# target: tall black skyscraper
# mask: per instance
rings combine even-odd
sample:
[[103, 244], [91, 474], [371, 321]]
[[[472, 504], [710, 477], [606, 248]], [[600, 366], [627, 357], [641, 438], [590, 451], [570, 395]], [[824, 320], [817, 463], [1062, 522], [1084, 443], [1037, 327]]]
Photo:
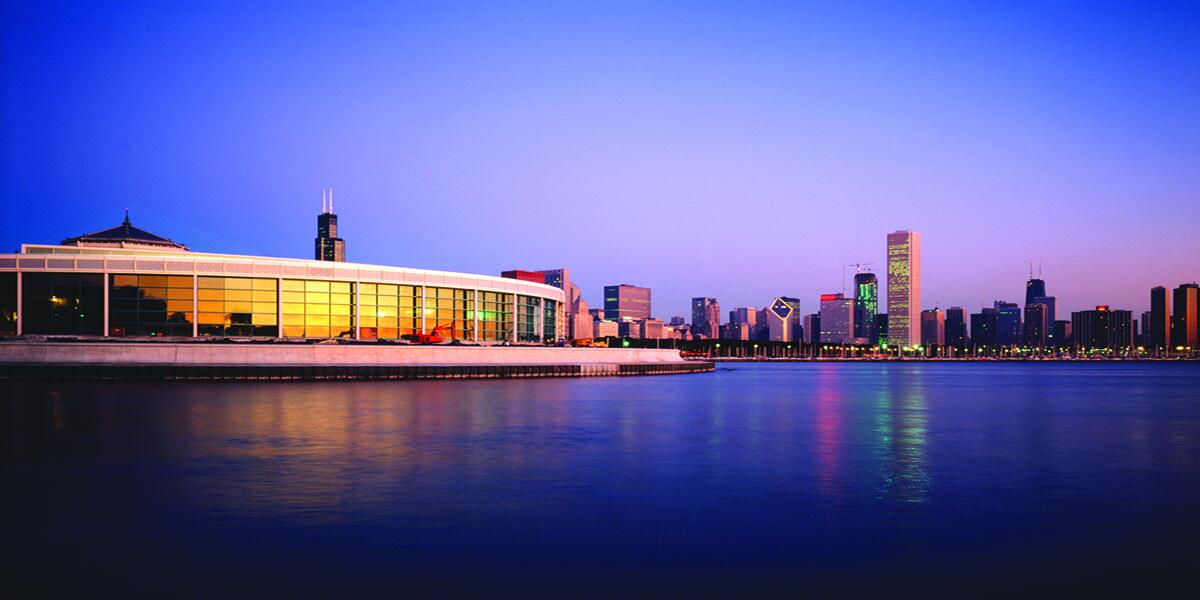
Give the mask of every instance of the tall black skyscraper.
[[1151, 348], [1161, 351], [1166, 351], [1170, 344], [1171, 319], [1170, 310], [1170, 297], [1166, 288], [1162, 286], [1158, 286], [1151, 289], [1151, 301], [1150, 320], [1148, 327], [1150, 338], [1149, 343]]
[[338, 237], [338, 230], [337, 216], [333, 213], [332, 188], [323, 192], [323, 202], [322, 213], [318, 215], [317, 236], [315, 240], [315, 260], [326, 261], [345, 262], [344, 240]]
[[1027, 286], [1025, 300], [1025, 304], [1028, 305], [1034, 303], [1034, 299], [1040, 297], [1045, 297], [1046, 293], [1045, 282], [1039, 278], [1030, 278], [1027, 282]]
[[875, 345], [879, 339], [875, 324], [878, 306], [878, 287], [876, 275], [868, 272], [855, 274], [854, 281], [855, 298], [854, 303], [854, 326], [853, 337], [865, 338], [870, 345]]
[[958, 348], [962, 348], [966, 346], [967, 338], [967, 321], [965, 309], [961, 307], [952, 307], [946, 310], [944, 327], [945, 329], [945, 345], [952, 346]]
[[1171, 321], [1171, 344], [1177, 348], [1181, 346], [1188, 350], [1193, 350], [1197, 348], [1199, 342], [1200, 326], [1200, 286], [1194, 283], [1182, 284], [1175, 289], [1173, 295], [1173, 313]]
[[1022, 336], [1022, 329], [1021, 308], [1014, 303], [1002, 301], [995, 301], [993, 310], [997, 316], [997, 323], [995, 333], [995, 343], [1000, 346], [1009, 346], [1020, 343]]

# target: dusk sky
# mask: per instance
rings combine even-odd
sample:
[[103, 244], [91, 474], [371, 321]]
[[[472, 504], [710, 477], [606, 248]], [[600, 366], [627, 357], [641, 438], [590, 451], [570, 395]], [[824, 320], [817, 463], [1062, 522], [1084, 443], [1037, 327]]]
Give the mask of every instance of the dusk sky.
[[322, 188], [333, 187], [349, 261], [492, 274], [505, 269], [569, 267], [592, 307], [602, 305], [602, 285], [623, 282], [653, 287], [655, 316], [687, 315], [691, 296], [716, 296], [724, 309], [766, 305], [776, 295], [798, 296], [805, 314], [817, 310], [817, 294], [841, 290], [844, 264], [871, 262], [884, 281], [885, 235], [900, 228], [922, 232], [923, 305], [978, 307], [998, 299], [1022, 302], [1029, 263], [1041, 261], [1049, 293], [1059, 298], [1059, 314], [1102, 303], [1139, 312], [1149, 307], [1149, 287], [1200, 280], [1200, 2], [1155, 3], [875, 3], [797, 7], [790, 3], [582, 3], [280, 4], [256, 11], [237, 1], [170, 9], [163, 1], [113, 10], [108, 4], [5, 1], [0, 9], [3, 105], [0, 123], [0, 248], [47, 242], [116, 225], [127, 207], [135, 224], [203, 251], [310, 258]]

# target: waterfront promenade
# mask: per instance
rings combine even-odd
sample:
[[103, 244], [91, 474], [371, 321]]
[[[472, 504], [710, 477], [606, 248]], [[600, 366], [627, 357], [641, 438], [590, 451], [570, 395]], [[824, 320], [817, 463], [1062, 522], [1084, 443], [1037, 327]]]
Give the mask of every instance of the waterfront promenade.
[[0, 343], [0, 379], [51, 378], [88, 379], [406, 379], [554, 377], [577, 377], [691, 373], [712, 371], [712, 362], [684, 360], [676, 349], [574, 348], [534, 346], [504, 346], [349, 344], [113, 342], [70, 342], [17, 340]]

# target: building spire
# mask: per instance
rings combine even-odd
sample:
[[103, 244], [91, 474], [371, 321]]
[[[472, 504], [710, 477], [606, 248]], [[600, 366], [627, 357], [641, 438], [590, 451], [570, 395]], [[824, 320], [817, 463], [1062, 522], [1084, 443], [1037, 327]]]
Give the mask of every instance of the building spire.
[[332, 186], [329, 190], [329, 208], [328, 213], [333, 214], [334, 213], [333, 202], [333, 190]]

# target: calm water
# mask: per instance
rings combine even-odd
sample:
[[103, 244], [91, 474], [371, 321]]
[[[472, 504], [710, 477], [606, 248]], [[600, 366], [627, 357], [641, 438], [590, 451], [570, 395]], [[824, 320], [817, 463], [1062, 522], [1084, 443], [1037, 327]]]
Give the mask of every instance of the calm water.
[[944, 592], [1028, 586], [1143, 585], [1197, 580], [1200, 510], [1200, 364], [844, 364], [723, 365], [715, 374], [578, 380], [318, 383], [4, 383], [4, 538], [12, 556], [4, 568], [58, 592], [103, 584], [198, 595], [225, 589], [284, 593], [363, 589], [399, 593], [416, 589], [498, 591], [510, 586], [548, 590], [741, 591], [747, 587], [846, 590], [868, 587]]

